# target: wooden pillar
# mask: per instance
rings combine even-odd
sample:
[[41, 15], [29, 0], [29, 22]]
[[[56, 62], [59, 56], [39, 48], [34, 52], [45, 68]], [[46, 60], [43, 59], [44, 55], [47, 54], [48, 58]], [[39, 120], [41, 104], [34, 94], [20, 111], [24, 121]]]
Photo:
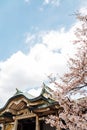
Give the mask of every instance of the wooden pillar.
[[18, 122], [17, 118], [14, 123], [14, 130], [17, 130]]
[[36, 114], [36, 129], [34, 130], [40, 130], [40, 127], [39, 118]]
[[5, 130], [5, 124], [3, 122], [2, 126], [2, 130]]

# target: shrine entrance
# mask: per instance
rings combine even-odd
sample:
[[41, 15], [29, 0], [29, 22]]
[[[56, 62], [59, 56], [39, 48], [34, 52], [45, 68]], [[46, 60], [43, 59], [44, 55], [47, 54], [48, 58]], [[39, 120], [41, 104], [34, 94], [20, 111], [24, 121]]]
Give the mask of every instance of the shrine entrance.
[[35, 116], [34, 118], [22, 119], [18, 121], [18, 125], [17, 130], [35, 130], [35, 119], [36, 121]]
[[[34, 116], [33, 118], [23, 119], [19, 120], [18, 123], [17, 130], [36, 130], [36, 118]], [[52, 127], [44, 122], [45, 121], [40, 121], [39, 124], [40, 122], [39, 126], [40, 124], [40, 130], [57, 130], [53, 127]]]

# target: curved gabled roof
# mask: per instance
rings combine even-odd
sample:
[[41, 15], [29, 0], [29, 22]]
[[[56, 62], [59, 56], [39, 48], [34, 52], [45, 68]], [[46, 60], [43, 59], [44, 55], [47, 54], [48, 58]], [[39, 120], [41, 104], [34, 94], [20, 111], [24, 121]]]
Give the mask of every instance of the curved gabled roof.
[[[15, 100], [15, 99], [23, 97], [24, 98], [28, 101], [32, 103], [35, 102], [42, 100], [47, 102], [47, 104], [53, 104], [51, 103], [55, 102], [52, 98], [51, 100], [51, 96], [52, 90], [44, 84], [41, 92], [39, 96], [36, 97], [26, 92], [23, 92], [17, 89], [16, 88], [16, 93], [8, 100], [4, 107], [0, 109], [0, 112], [4, 111], [10, 103], [10, 102]], [[44, 106], [43, 104], [42, 106]], [[40, 107], [40, 106], [39, 105], [39, 107]]]

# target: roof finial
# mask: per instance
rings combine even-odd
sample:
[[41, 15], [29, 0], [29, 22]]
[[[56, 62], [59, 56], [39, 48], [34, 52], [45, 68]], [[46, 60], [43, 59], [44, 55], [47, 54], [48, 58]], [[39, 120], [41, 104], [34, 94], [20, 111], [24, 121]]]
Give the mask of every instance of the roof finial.
[[16, 94], [22, 93], [17, 87], [16, 89]]

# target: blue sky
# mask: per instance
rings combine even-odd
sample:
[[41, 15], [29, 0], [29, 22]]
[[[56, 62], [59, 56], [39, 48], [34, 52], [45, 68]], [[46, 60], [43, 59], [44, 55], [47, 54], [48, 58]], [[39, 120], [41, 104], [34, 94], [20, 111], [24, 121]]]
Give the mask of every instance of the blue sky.
[[17, 88], [24, 91], [27, 90], [39, 87], [43, 84], [42, 83], [48, 81], [47, 77], [48, 75], [53, 73], [54, 74], [59, 73], [59, 75], [63, 75], [67, 68], [66, 66], [68, 57], [68, 56], [73, 54], [74, 50], [73, 49], [72, 42], [70, 42], [74, 40], [74, 30], [77, 25], [79, 25], [78, 22], [73, 14], [78, 10], [81, 12], [87, 12], [87, 0], [2, 0], [4, 1], [0, 1], [0, 107], [1, 105], [6, 103], [7, 99], [12, 96], [15, 92], [16, 88]]
[[75, 20], [74, 16], [72, 16], [73, 13], [77, 10], [78, 10], [80, 4], [80, 0], [60, 0], [58, 5], [51, 4], [51, 2], [46, 3], [44, 0], [32, 0], [28, 1], [20, 0], [7, 0], [9, 1], [4, 0], [0, 2], [0, 60], [5, 60], [9, 57], [14, 53], [20, 50], [26, 53], [28, 50], [25, 43], [26, 34], [27, 32], [34, 33], [38, 31], [49, 30], [55, 30], [65, 26], [67, 30], [72, 25]]

